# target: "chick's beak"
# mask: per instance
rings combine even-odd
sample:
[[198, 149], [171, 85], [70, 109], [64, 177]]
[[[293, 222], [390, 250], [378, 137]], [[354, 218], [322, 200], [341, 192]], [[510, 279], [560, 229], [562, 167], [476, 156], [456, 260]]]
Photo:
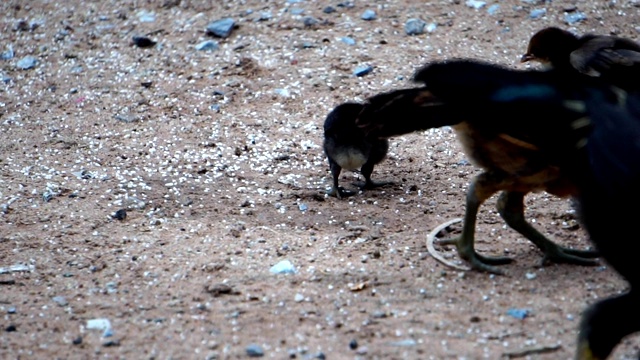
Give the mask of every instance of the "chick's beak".
[[524, 63], [535, 59], [535, 56], [529, 53], [525, 53], [527, 54], [522, 55], [520, 61], [522, 63]]

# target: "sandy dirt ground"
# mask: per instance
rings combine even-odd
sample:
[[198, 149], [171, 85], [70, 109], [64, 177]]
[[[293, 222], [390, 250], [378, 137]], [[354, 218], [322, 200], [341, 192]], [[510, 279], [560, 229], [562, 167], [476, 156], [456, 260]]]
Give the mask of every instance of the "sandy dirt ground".
[[[331, 178], [322, 147], [322, 124], [328, 112], [342, 101], [361, 101], [378, 92], [410, 86], [412, 73], [426, 61], [466, 56], [524, 69], [518, 60], [533, 32], [553, 24], [581, 34], [591, 32], [640, 38], [640, 3], [636, 0], [586, 1], [490, 0], [478, 10], [463, 1], [294, 1], [290, 0], [34, 1], [5, 0], [0, 3], [0, 275], [0, 359], [229, 359], [256, 356], [279, 359], [572, 359], [581, 311], [594, 301], [624, 291], [627, 285], [607, 266], [540, 265], [541, 253], [499, 219], [493, 197], [482, 207], [477, 228], [477, 249], [484, 254], [507, 254], [517, 261], [504, 267], [506, 276], [454, 270], [439, 263], [426, 252], [425, 236], [439, 224], [463, 215], [466, 187], [479, 170], [468, 162], [449, 127], [392, 138], [389, 157], [374, 169], [374, 180], [394, 181], [392, 185], [340, 200], [324, 196]], [[527, 196], [527, 218], [559, 243], [581, 249], [591, 246], [568, 201], [543, 193]], [[237, 24], [227, 39], [206, 34], [207, 24], [229, 16]], [[613, 359], [637, 359], [640, 339], [631, 335], [614, 351]], [[409, 18], [423, 19], [431, 32], [409, 37], [403, 27]], [[341, 185], [352, 189], [362, 180], [358, 173], [342, 172]], [[294, 265], [294, 274], [275, 274], [269, 269], [285, 260]], [[146, 49], [133, 45], [131, 39], [142, 34], [158, 43]], [[195, 47], [208, 39], [216, 42], [219, 48], [202, 52]], [[568, 26], [565, 15], [584, 13], [584, 20]], [[369, 65], [374, 71], [362, 77], [353, 76], [356, 68]], [[458, 258], [453, 248], [437, 248], [453, 262]], [[377, 18], [367, 21], [360, 17], [367, 10], [374, 10]], [[547, 10], [540, 18], [532, 18], [532, 10]], [[126, 218], [114, 216], [117, 210], [126, 210]], [[34, 67], [22, 69], [32, 56]]]

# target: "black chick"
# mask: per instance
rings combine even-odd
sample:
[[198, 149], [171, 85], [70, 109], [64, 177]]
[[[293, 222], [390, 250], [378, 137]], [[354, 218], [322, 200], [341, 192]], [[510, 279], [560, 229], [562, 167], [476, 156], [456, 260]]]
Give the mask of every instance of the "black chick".
[[[371, 136], [383, 137], [452, 124], [465, 152], [475, 164], [483, 168], [484, 172], [474, 178], [468, 189], [462, 234], [458, 237], [441, 243], [456, 245], [460, 256], [475, 269], [499, 274], [503, 272], [494, 266], [511, 262], [511, 258], [501, 257], [494, 258], [480, 255], [474, 250], [476, 217], [481, 204], [497, 192], [501, 192], [497, 206], [500, 214], [507, 224], [531, 241], [545, 254], [544, 261], [588, 265], [594, 265], [595, 252], [562, 247], [547, 238], [527, 222], [524, 216], [524, 197], [531, 191], [545, 191], [564, 198], [576, 194], [576, 186], [561, 166], [561, 154], [574, 151], [575, 138], [588, 130], [588, 122], [582, 121], [581, 104], [556, 95], [545, 83], [562, 84], [564, 80], [574, 88], [575, 82], [589, 82], [590, 78], [569, 73], [516, 71], [474, 61], [453, 61], [449, 63], [434, 63], [417, 72], [413, 80], [425, 83], [424, 87], [387, 93], [369, 98], [357, 121], [358, 125]], [[541, 103], [539, 107], [523, 109], [524, 94]], [[519, 90], [514, 93], [511, 88]]]
[[364, 132], [354, 123], [364, 105], [356, 103], [343, 103], [334, 108], [328, 115], [324, 124], [324, 138], [323, 147], [329, 163], [333, 180], [332, 187], [327, 194], [341, 198], [351, 196], [356, 193], [339, 187], [339, 176], [343, 168], [349, 170], [359, 170], [366, 180], [361, 189], [369, 189], [388, 184], [372, 182], [371, 177], [375, 165], [381, 162], [386, 156], [389, 146], [387, 138], [366, 137]]
[[600, 77], [609, 82], [625, 89], [640, 89], [640, 45], [632, 40], [623, 37], [589, 34], [579, 37], [568, 31], [555, 27], [549, 27], [541, 30], [532, 36], [529, 42], [527, 51], [521, 58], [521, 62], [537, 61], [563, 71], [575, 71], [589, 76]]
[[640, 273], [637, 252], [630, 248], [638, 236], [632, 225], [640, 218], [640, 186], [640, 93], [626, 94], [622, 105], [595, 98], [587, 103], [594, 128], [586, 144], [588, 158], [586, 175], [581, 183], [578, 201], [581, 218], [590, 237], [603, 257], [629, 284], [629, 289], [625, 292], [597, 302], [589, 307], [583, 315], [580, 325], [577, 359], [606, 359], [618, 343], [627, 335], [640, 331]]

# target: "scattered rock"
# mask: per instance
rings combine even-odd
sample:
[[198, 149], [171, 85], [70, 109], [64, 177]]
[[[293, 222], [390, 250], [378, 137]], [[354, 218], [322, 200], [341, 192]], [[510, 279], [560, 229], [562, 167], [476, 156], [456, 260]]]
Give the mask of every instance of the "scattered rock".
[[508, 310], [507, 310], [506, 314], [513, 317], [517, 319], [523, 320], [524, 319], [530, 315], [530, 311], [527, 309], [520, 309], [512, 308]]
[[235, 21], [231, 18], [224, 18], [210, 23], [206, 28], [207, 33], [214, 36], [218, 37], [225, 38], [229, 37], [235, 25]]
[[465, 3], [466, 5], [475, 9], [480, 9], [486, 5], [486, 3], [485, 1], [473, 0], [467, 0]]
[[155, 46], [157, 42], [145, 36], [139, 36], [137, 35], [132, 37], [132, 41], [134, 45], [140, 48], [147, 48]]
[[0, 267], [0, 274], [3, 274], [17, 272], [32, 272], [35, 270], [35, 266], [31, 265], [21, 264], [17, 264], [7, 267]]
[[259, 17], [258, 17], [254, 20], [258, 22], [264, 21], [267, 21], [271, 19], [272, 17], [272, 16], [271, 12], [269, 12], [265, 11], [260, 13]]
[[83, 340], [82, 336], [80, 336], [76, 337], [76, 338], [72, 340], [72, 344], [74, 345], [78, 345], [82, 344]]
[[219, 49], [219, 44], [216, 42], [212, 40], [207, 40], [200, 43], [195, 46], [196, 50], [201, 51], [211, 51]]
[[113, 218], [113, 219], [122, 221], [126, 219], [127, 215], [127, 211], [124, 209], [119, 209], [110, 216]]
[[302, 20], [304, 25], [308, 27], [314, 26], [315, 25], [319, 23], [319, 20], [311, 16], [305, 16]]
[[260, 346], [256, 344], [251, 344], [246, 347], [246, 352], [249, 357], [260, 357], [264, 356], [264, 351], [261, 346]]
[[410, 18], [405, 24], [404, 29], [406, 34], [411, 36], [412, 35], [419, 35], [424, 33], [424, 31], [426, 24], [423, 20], [415, 18]]
[[492, 5], [488, 7], [487, 11], [489, 15], [495, 15], [499, 9], [500, 7], [500, 5], [498, 4], [492, 4]]
[[15, 55], [15, 54], [12, 47], [8, 45], [8, 49], [0, 54], [0, 59], [4, 60], [8, 60], [12, 59]]
[[373, 67], [369, 65], [365, 65], [367, 66], [360, 66], [355, 69], [353, 73], [355, 76], [360, 77], [364, 76], [372, 72], [373, 71]]
[[68, 303], [66, 299], [64, 297], [60, 296], [56, 296], [52, 298], [53, 301], [58, 304], [58, 305], [63, 307], [68, 305]]
[[206, 291], [215, 297], [218, 297], [222, 295], [238, 295], [239, 293], [240, 292], [234, 290], [230, 285], [220, 283], [218, 284], [208, 285], [205, 287], [205, 291]]
[[534, 9], [530, 11], [529, 17], [532, 19], [537, 19], [543, 17], [546, 13], [546, 8], [541, 8], [539, 9]]
[[404, 340], [396, 341], [389, 343], [394, 346], [407, 347], [415, 346], [417, 344], [415, 340], [413, 339], [406, 339]]
[[282, 260], [276, 264], [271, 267], [269, 271], [272, 273], [277, 274], [295, 274], [297, 271], [292, 263], [288, 260]]
[[345, 1], [338, 3], [337, 6], [340, 7], [350, 9], [355, 7], [355, 4], [351, 1]]
[[382, 319], [387, 318], [389, 314], [385, 311], [381, 310], [377, 310], [372, 313], [372, 317], [378, 319]]
[[335, 8], [331, 6], [328, 6], [323, 9], [323, 11], [324, 13], [329, 14], [335, 12], [336, 10]]
[[304, 301], [304, 296], [301, 294], [300, 293], [296, 293], [294, 297], [294, 301], [298, 303]]
[[26, 70], [35, 68], [38, 63], [38, 61], [35, 57], [31, 56], [26, 56], [18, 61], [16, 65], [19, 69]]
[[340, 40], [344, 43], [348, 45], [355, 45], [356, 43], [355, 39], [354, 39], [350, 37], [342, 37]]
[[137, 13], [138, 18], [140, 22], [155, 22], [156, 18], [155, 17], [155, 13], [144, 10], [142, 10]]
[[584, 13], [577, 11], [575, 12], [570, 12], [572, 13], [565, 12], [564, 17], [564, 21], [568, 24], [570, 25], [587, 19], [587, 17]]
[[139, 117], [134, 115], [128, 114], [117, 114], [116, 116], [115, 114], [115, 119], [126, 123], [133, 123], [139, 121], [140, 119]]
[[349, 342], [349, 348], [352, 350], [354, 350], [358, 348], [358, 344], [357, 340], [353, 339]]
[[361, 18], [363, 20], [370, 21], [375, 20], [377, 16], [375, 11], [370, 9], [367, 9], [362, 13]]
[[146, 207], [146, 202], [142, 200], [132, 196], [128, 196], [125, 201], [126, 207], [129, 210], [144, 210]]
[[97, 319], [93, 319], [87, 320], [86, 328], [89, 330], [99, 330], [103, 331], [103, 337], [109, 337], [113, 335], [111, 324], [109, 320], [105, 318], [95, 318]]
[[118, 340], [110, 340], [103, 343], [102, 346], [107, 347], [115, 347], [120, 346], [120, 341]]
[[17, 326], [13, 324], [11, 324], [9, 325], [5, 328], [6, 333], [7, 332], [16, 332], [17, 330]]

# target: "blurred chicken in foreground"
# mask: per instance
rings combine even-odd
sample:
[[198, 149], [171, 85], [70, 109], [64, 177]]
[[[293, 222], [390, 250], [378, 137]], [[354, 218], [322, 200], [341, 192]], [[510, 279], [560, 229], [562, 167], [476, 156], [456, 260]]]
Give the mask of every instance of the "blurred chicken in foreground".
[[[558, 185], [577, 200], [582, 220], [589, 235], [603, 258], [630, 283], [626, 292], [595, 303], [584, 312], [580, 325], [576, 360], [606, 359], [622, 338], [640, 330], [640, 271], [638, 267], [637, 252], [631, 249], [637, 235], [632, 225], [640, 216], [640, 95], [637, 91], [626, 92], [605, 82], [578, 74], [554, 71], [543, 72], [510, 70], [472, 61], [452, 61], [448, 63], [432, 63], [416, 73], [415, 79], [426, 84], [411, 101], [406, 99], [379, 102], [373, 97], [356, 122], [366, 131], [381, 136], [407, 130], [409, 123], [422, 130], [430, 120], [424, 110], [437, 103], [452, 107], [453, 117], [468, 119], [456, 126], [465, 129], [474, 129], [472, 133], [458, 131], [466, 148], [486, 170], [469, 189], [468, 207], [475, 208], [489, 191], [520, 188], [516, 193], [533, 189], [554, 190]], [[388, 112], [395, 113], [393, 105], [396, 101], [404, 107], [403, 114], [416, 114], [403, 119], [387, 119]], [[522, 165], [521, 171], [503, 172], [510, 167], [500, 161], [511, 158]], [[505, 145], [502, 157], [486, 149], [487, 142]], [[394, 99], [391, 94], [383, 94], [384, 99]], [[473, 225], [473, 221], [465, 220], [465, 226]], [[488, 153], [494, 154], [490, 158], [481, 157]], [[487, 168], [486, 164], [493, 164], [497, 168]], [[411, 112], [406, 104], [413, 104]], [[417, 99], [430, 99], [426, 103]]]
[[[389, 92], [369, 98], [357, 121], [362, 130], [370, 137], [387, 137], [451, 124], [467, 156], [485, 171], [473, 179], [467, 193], [466, 208], [462, 232], [458, 238], [440, 242], [446, 244], [455, 244], [461, 257], [475, 269], [499, 274], [503, 272], [494, 266], [509, 263], [512, 259], [504, 257], [489, 257], [478, 254], [474, 249], [476, 217], [480, 206], [495, 193], [501, 192], [497, 206], [500, 214], [507, 224], [531, 241], [544, 253], [543, 261], [587, 265], [594, 265], [595, 251], [577, 250], [559, 246], [529, 224], [524, 217], [524, 198], [529, 192], [544, 191], [564, 198], [576, 194], [576, 184], [560, 166], [563, 154], [575, 150], [576, 144], [589, 129], [589, 122], [583, 119], [583, 104], [578, 100], [566, 99], [552, 92], [547, 83], [560, 84], [564, 81], [588, 82], [592, 79], [570, 73], [522, 72], [470, 61], [456, 61], [448, 63], [434, 63], [417, 72], [414, 81], [425, 83], [424, 87]], [[518, 98], [521, 94], [535, 98], [540, 105], [528, 110]]]

